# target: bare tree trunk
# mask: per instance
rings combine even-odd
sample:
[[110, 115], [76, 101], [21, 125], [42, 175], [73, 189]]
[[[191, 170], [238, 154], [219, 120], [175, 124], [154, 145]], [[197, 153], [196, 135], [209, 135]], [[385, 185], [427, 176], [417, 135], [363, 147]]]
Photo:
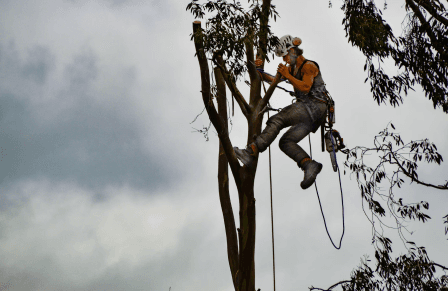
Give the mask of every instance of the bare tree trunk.
[[241, 176], [242, 184], [240, 185], [239, 194], [240, 209], [239, 216], [240, 220], [239, 239], [240, 254], [239, 259], [239, 278], [238, 291], [255, 291], [255, 265], [254, 261], [255, 251], [255, 233], [256, 229], [255, 208], [255, 201], [253, 188], [255, 175], [255, 167], [250, 169], [246, 167], [242, 167]]
[[[218, 166], [218, 182], [220, 202], [223, 214], [225, 228], [227, 241], [227, 247], [228, 259], [234, 286], [236, 291], [237, 287], [236, 276], [238, 268], [238, 247], [236, 230], [234, 217], [229, 192], [228, 161], [223, 147], [220, 141], [219, 149]], [[219, 69], [215, 68], [214, 70], [217, 87], [217, 96], [218, 114], [225, 122], [225, 129], [228, 133], [226, 89], [224, 80]]]

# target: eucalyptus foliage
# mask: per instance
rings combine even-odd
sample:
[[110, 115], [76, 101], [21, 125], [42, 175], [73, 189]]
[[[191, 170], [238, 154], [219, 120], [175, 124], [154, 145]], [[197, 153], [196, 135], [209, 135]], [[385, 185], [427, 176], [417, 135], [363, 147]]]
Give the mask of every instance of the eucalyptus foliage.
[[[403, 22], [404, 29], [402, 35], [398, 36], [394, 34], [390, 26], [382, 16], [382, 10], [378, 8], [373, 0], [344, 0], [342, 6], [345, 16], [342, 22], [349, 42], [360, 49], [367, 59], [363, 69], [369, 73], [365, 81], [370, 80], [371, 89], [374, 99], [380, 104], [389, 100], [391, 105], [396, 106], [403, 102], [402, 90], [406, 96], [408, 90], [413, 90], [415, 84], [421, 85], [427, 97], [433, 102], [434, 108], [442, 108], [443, 112], [448, 113], [448, 27], [448, 13], [442, 3], [438, 0], [403, 0], [407, 15]], [[391, 58], [400, 71], [396, 76], [389, 76], [384, 70], [381, 65], [386, 58]], [[387, 7], [387, 2], [383, 8]]]
[[[214, 55], [221, 55], [228, 66], [230, 74], [237, 80], [247, 71], [246, 49], [246, 45], [251, 45], [259, 48], [260, 36], [262, 32], [260, 25], [260, 19], [262, 16], [262, 3], [258, 0], [249, 0], [249, 9], [245, 10], [240, 1], [236, 1], [228, 2], [224, 0], [210, 1], [203, 4], [193, 1], [187, 5], [187, 9], [197, 18], [201, 19], [208, 15], [212, 15], [206, 18], [206, 28], [202, 30], [202, 35], [204, 46], [204, 51], [210, 58]], [[268, 33], [267, 46], [267, 50], [263, 56], [269, 61], [268, 55], [265, 54], [273, 51], [279, 40], [272, 32], [269, 26], [266, 28]], [[275, 9], [275, 5], [271, 5], [269, 13], [270, 17], [276, 20], [278, 14]], [[191, 39], [195, 37], [192, 34]]]
[[[431, 260], [423, 246], [417, 247], [415, 243], [408, 241], [404, 232], [409, 232], [405, 225], [412, 220], [424, 223], [431, 219], [427, 212], [430, 204], [426, 201], [406, 201], [402, 198], [396, 198], [394, 194], [398, 188], [402, 187], [406, 179], [419, 184], [441, 190], [448, 190], [448, 181], [440, 185], [435, 185], [424, 182], [419, 179], [417, 171], [421, 163], [433, 163], [439, 165], [443, 162], [443, 157], [438, 153], [436, 145], [427, 139], [404, 142], [392, 123], [375, 136], [372, 147], [358, 146], [352, 149], [342, 150], [347, 155], [344, 164], [344, 172], [355, 178], [361, 193], [363, 210], [372, 226], [372, 244], [375, 250], [375, 268], [371, 268], [371, 260], [366, 257], [357, 268], [353, 270], [349, 280], [341, 281], [325, 289], [310, 286], [310, 290], [333, 290], [338, 287], [345, 291], [377, 290], [406, 291], [423, 290], [448, 291], [448, 275], [436, 276], [437, 269], [448, 270], [448, 268]], [[392, 253], [392, 240], [385, 236], [384, 228], [397, 230], [400, 237], [409, 253], [393, 258]], [[390, 216], [395, 224], [391, 225], [385, 221]], [[448, 216], [446, 214], [444, 223], [448, 223]], [[445, 229], [445, 234], [448, 234], [448, 225]]]

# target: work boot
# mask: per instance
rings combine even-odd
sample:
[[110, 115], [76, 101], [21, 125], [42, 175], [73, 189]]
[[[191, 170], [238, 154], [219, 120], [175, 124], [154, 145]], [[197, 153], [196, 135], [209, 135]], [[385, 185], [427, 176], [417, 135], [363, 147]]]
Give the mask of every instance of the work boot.
[[300, 166], [304, 172], [304, 178], [302, 182], [301, 183], [301, 187], [302, 189], [306, 189], [308, 188], [314, 183], [317, 176], [320, 172], [323, 166], [319, 163], [315, 161], [308, 158], [305, 158], [300, 164]]
[[234, 147], [234, 150], [238, 159], [245, 165], [249, 168], [253, 163], [255, 159], [255, 158], [258, 154], [258, 149], [254, 142], [244, 149], [239, 149], [238, 147]]

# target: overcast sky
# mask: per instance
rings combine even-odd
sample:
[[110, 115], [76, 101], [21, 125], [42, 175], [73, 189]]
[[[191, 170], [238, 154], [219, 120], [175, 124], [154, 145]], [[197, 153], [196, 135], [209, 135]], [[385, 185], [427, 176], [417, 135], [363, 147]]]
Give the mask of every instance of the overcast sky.
[[[0, 0], [0, 285], [16, 291], [148, 290], [152, 291], [233, 290], [227, 258], [224, 227], [218, 195], [217, 172], [218, 138], [212, 128], [208, 142], [193, 128], [200, 129], [209, 124], [205, 114], [190, 124], [202, 110], [199, 68], [190, 37], [194, 17], [184, 10], [189, 1], [159, 0], [142, 1], [132, 0], [56, 0], [36, 1]], [[428, 138], [435, 143], [443, 156], [448, 157], [447, 115], [433, 107], [418, 87], [399, 108], [376, 104], [371, 95], [369, 85], [365, 83], [364, 56], [347, 42], [342, 24], [341, 1], [333, 0], [333, 8], [328, 8], [328, 0], [308, 1], [275, 1], [281, 17], [271, 26], [276, 36], [290, 34], [301, 38], [305, 57], [318, 62], [328, 89], [336, 102], [336, 127], [341, 133], [347, 146], [372, 145], [373, 137], [391, 121], [406, 141]], [[314, 188], [303, 191], [299, 186], [304, 173], [280, 151], [276, 140], [272, 146], [277, 290], [306, 290], [310, 286], [327, 287], [340, 280], [347, 279], [364, 255], [372, 255], [370, 224], [362, 211], [360, 194], [354, 179], [343, 175], [346, 229], [341, 251], [335, 250], [327, 238]], [[426, 200], [430, 203], [431, 221], [425, 224], [409, 223], [409, 231], [417, 231], [409, 239], [427, 247], [429, 256], [441, 264], [448, 265], [447, 238], [441, 216], [448, 214], [448, 197], [446, 193], [413, 184], [394, 194], [408, 202]], [[261, 155], [255, 187], [257, 206], [256, 288], [272, 291], [272, 257], [267, 153]], [[337, 242], [342, 230], [340, 195], [337, 175], [332, 171], [328, 153], [320, 153], [320, 136], [316, 133], [312, 138], [314, 158], [325, 165], [317, 180], [331, 234]], [[419, 178], [439, 185], [447, 180], [448, 166], [423, 166]], [[234, 146], [245, 147], [247, 125], [236, 107], [231, 136]], [[384, 16], [390, 20], [394, 31], [399, 32], [404, 15], [401, 1], [389, 1]], [[271, 103], [275, 107], [283, 107], [291, 103], [290, 95], [276, 90]], [[405, 249], [393, 231], [388, 231], [398, 255]], [[238, 202], [234, 184], [231, 179], [233, 209], [238, 218]], [[274, 74], [280, 59], [276, 58], [264, 68]], [[249, 89], [243, 82], [240, 89], [246, 94]], [[300, 143], [308, 149], [307, 139]]]

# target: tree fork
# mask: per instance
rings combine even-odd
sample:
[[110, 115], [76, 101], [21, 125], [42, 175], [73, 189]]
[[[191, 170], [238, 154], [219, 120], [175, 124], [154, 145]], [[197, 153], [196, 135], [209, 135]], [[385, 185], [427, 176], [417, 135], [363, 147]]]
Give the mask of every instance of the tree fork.
[[218, 114], [211, 98], [210, 84], [209, 69], [203, 45], [201, 33], [201, 21], [193, 21], [193, 31], [196, 53], [200, 68], [201, 80], [201, 88], [202, 98], [208, 115], [210, 120], [217, 131], [221, 143], [226, 154], [227, 159], [232, 171], [237, 186], [241, 184], [239, 180], [239, 174], [241, 167], [239, 164], [228, 134], [225, 130], [224, 122]]
[[[255, 265], [254, 261], [255, 251], [255, 202], [253, 189], [258, 158], [252, 167], [240, 166], [233, 148], [225, 125], [226, 121], [217, 111], [212, 101], [210, 86], [209, 68], [203, 45], [201, 33], [201, 21], [193, 21], [193, 32], [197, 58], [200, 66], [201, 80], [201, 88], [202, 98], [208, 115], [218, 134], [221, 145], [232, 171], [238, 191], [240, 208], [239, 212], [240, 224], [238, 231], [239, 254], [238, 257], [238, 270], [234, 271], [232, 265], [235, 261], [234, 256], [234, 246], [229, 254], [230, 258], [229, 262], [232, 274], [236, 284], [236, 291], [255, 291]], [[258, 118], [258, 113], [252, 111], [248, 120], [248, 126], [250, 135], [248, 140], [253, 140], [255, 135], [261, 133], [261, 126], [262, 116]], [[229, 209], [223, 210], [223, 214], [228, 214]], [[235, 239], [228, 238], [232, 244]]]

